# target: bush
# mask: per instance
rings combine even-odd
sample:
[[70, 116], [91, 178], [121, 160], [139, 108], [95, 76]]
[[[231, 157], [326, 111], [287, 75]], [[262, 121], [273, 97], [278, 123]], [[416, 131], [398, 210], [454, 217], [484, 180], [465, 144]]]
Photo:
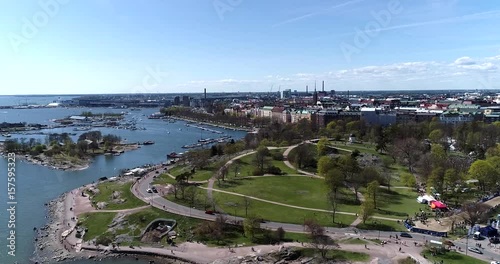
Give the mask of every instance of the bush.
[[102, 245], [106, 246], [110, 245], [113, 241], [113, 237], [110, 233], [106, 233], [96, 238], [96, 244], [99, 245], [99, 244]]
[[269, 166], [266, 170], [267, 173], [270, 174], [277, 175], [281, 175], [282, 173], [281, 169], [275, 166]]
[[259, 168], [255, 168], [252, 172], [252, 175], [256, 176], [260, 176], [264, 174], [263, 171], [262, 172]]
[[270, 155], [272, 155], [273, 160], [279, 161], [283, 161], [284, 158], [282, 153], [278, 152], [274, 152]]

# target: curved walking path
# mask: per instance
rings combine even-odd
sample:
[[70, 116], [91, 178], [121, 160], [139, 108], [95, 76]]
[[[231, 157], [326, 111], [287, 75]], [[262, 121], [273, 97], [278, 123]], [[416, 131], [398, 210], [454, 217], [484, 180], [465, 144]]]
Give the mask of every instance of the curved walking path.
[[[333, 213], [333, 211], [324, 209], [305, 207], [287, 204], [282, 203], [268, 200], [252, 196], [250, 196], [238, 193], [226, 191], [218, 189], [212, 189], [212, 191], [224, 193], [237, 196], [244, 197], [251, 199], [268, 203], [287, 207], [311, 211], [324, 212], [329, 213]], [[384, 220], [394, 221], [401, 220], [399, 219], [376, 216], [372, 216], [372, 218]], [[356, 213], [341, 211], [336, 211], [336, 214], [353, 215], [357, 215]], [[203, 187], [199, 187], [199, 188], [207, 190], [209, 188]]]

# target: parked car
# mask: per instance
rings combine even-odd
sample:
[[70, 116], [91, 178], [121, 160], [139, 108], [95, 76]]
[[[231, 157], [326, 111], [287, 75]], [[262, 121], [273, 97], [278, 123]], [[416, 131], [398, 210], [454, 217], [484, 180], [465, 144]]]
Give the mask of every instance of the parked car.
[[490, 243], [495, 244], [496, 244], [500, 243], [500, 238], [496, 237], [493, 237], [489, 238]]
[[412, 237], [409, 233], [405, 232], [401, 232], [400, 235], [400, 237], [412, 238]]
[[212, 210], [208, 210], [204, 212], [207, 214], [214, 215], [214, 212]]
[[475, 253], [479, 254], [483, 254], [483, 253], [479, 248], [475, 247], [468, 247], [468, 250]]
[[150, 188], [148, 188], [147, 191], [147, 193], [153, 193], [153, 190]]

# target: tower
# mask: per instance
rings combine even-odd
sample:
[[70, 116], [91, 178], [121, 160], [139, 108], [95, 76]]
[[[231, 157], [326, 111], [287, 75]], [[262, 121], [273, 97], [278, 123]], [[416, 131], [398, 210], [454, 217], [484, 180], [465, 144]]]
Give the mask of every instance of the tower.
[[323, 79], [322, 84], [322, 92], [326, 91], [324, 90], [325, 86], [325, 82]]

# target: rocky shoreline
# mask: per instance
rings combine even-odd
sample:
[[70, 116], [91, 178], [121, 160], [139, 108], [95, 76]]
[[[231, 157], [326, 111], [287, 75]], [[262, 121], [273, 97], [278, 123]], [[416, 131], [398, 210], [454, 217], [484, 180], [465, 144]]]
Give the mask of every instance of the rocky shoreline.
[[44, 263], [67, 262], [89, 259], [93, 259], [97, 261], [104, 259], [119, 259], [142, 260], [157, 264], [186, 264], [187, 262], [172, 259], [168, 259], [158, 256], [150, 256], [133, 254], [117, 253], [85, 250], [78, 252], [65, 250], [66, 243], [61, 239], [61, 235], [65, 228], [64, 224], [65, 210], [65, 200], [68, 193], [62, 195], [46, 204], [47, 210], [47, 224], [40, 228], [34, 229], [36, 236], [34, 240], [35, 248], [31, 259], [32, 263]]
[[65, 211], [64, 201], [67, 195], [66, 193], [62, 195], [46, 204], [47, 210], [47, 224], [36, 230], [35, 246], [34, 255], [32, 261], [36, 263], [46, 263], [89, 258], [95, 257], [95, 255], [89, 255], [88, 253], [82, 254], [77, 254], [65, 250], [60, 236], [63, 230], [63, 222]]
[[[103, 155], [105, 154], [96, 154], [85, 158], [81, 160], [83, 164], [77, 164], [68, 162], [64, 162], [56, 161], [54, 158], [45, 156], [46, 155], [41, 154], [37, 156], [33, 156], [28, 154], [25, 155], [21, 154], [16, 154], [16, 159], [23, 160], [32, 164], [48, 167], [54, 170], [71, 171], [75, 171], [84, 170], [88, 168], [93, 161], [94, 156]], [[123, 153], [129, 151], [136, 150], [140, 148], [140, 144], [122, 144], [117, 146], [113, 151], [117, 153]], [[7, 153], [5, 153], [3, 148], [3, 144], [0, 144], [0, 153], [3, 157], [7, 157]]]

